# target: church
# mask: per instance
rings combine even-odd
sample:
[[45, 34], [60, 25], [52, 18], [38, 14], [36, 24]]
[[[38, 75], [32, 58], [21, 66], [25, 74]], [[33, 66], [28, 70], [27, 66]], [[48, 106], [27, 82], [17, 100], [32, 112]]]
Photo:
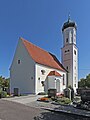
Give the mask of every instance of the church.
[[63, 40], [63, 46], [61, 50], [62, 53], [61, 57], [62, 61], [60, 62], [56, 57], [56, 56], [49, 52], [48, 52], [26, 40], [23, 38], [19, 38], [19, 40], [17, 46], [12, 63], [10, 69], [10, 93], [13, 94], [15, 89], [18, 89], [19, 94], [37, 94], [41, 92], [48, 92], [48, 89], [56, 89], [57, 91], [57, 93], [63, 93], [64, 89], [69, 86], [70, 86], [74, 89], [75, 93], [77, 88], [78, 88], [78, 50], [76, 46], [76, 31], [77, 27], [75, 22], [71, 21], [69, 17], [68, 20], [68, 21], [64, 23], [62, 28]]

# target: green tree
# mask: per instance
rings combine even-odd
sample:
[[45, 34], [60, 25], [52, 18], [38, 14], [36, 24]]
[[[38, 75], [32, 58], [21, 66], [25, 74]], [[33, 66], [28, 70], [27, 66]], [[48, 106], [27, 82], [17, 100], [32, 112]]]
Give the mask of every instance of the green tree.
[[90, 88], [90, 74], [86, 76], [86, 86]]
[[87, 80], [83, 78], [79, 80], [81, 81], [78, 82], [78, 86], [81, 87], [85, 87], [86, 81]]
[[86, 78], [79, 79], [81, 80], [78, 82], [78, 86], [81, 87], [85, 87], [83, 88], [88, 87], [90, 88], [90, 75], [89, 73], [86, 77]]
[[0, 77], [0, 88], [2, 88], [3, 81], [3, 77], [1, 75]]
[[9, 88], [10, 86], [10, 78], [6, 78], [8, 79], [5, 79], [3, 83], [4, 87], [5, 87]]
[[9, 88], [10, 84], [10, 78], [7, 78], [7, 79], [4, 77], [0, 76], [0, 88], [4, 89], [5, 87]]

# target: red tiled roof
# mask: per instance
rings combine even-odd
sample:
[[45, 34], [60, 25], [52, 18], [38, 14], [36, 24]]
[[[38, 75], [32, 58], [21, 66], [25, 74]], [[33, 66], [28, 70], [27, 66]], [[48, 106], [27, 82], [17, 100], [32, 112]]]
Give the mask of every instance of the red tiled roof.
[[47, 75], [50, 76], [54, 76], [52, 75], [57, 76], [61, 76], [58, 72], [54, 71], [52, 71]]
[[60, 64], [55, 60], [53, 56], [55, 55], [52, 56], [49, 52], [48, 52], [38, 47], [26, 40], [22, 38], [20, 38], [23, 42], [23, 43], [25, 46], [28, 52], [34, 61], [37, 63], [47, 66], [57, 69], [62, 70], [60, 71], [65, 71], [65, 70], [62, 66], [60, 62]]

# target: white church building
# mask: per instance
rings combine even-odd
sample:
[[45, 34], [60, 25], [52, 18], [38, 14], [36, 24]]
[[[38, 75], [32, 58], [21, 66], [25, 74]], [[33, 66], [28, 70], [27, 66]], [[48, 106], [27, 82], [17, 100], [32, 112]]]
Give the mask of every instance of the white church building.
[[63, 93], [63, 91], [66, 87], [70, 85], [74, 89], [75, 93], [78, 86], [78, 60], [77, 62], [78, 56], [78, 51], [76, 45], [76, 26], [75, 22], [70, 21], [70, 19], [68, 19], [68, 21], [64, 23], [62, 30], [63, 34], [63, 42], [64, 40], [62, 51], [62, 65], [59, 61], [56, 57], [56, 56], [50, 53], [35, 45], [28, 41], [23, 38], [19, 38], [18, 44], [16, 49], [12, 63], [10, 69], [10, 93], [14, 93], [14, 89], [18, 89], [20, 94], [37, 94], [41, 92], [47, 92], [49, 88], [50, 89], [57, 89], [58, 94], [59, 93]]

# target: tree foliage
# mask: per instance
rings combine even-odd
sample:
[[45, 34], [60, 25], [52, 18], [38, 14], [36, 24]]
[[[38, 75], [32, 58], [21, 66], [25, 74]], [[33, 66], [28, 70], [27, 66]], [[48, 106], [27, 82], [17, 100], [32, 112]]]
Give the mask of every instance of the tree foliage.
[[7, 79], [4, 77], [0, 76], [0, 88], [4, 89], [5, 88], [9, 88], [10, 84], [9, 86], [10, 81], [10, 78], [7, 78]]
[[90, 75], [89, 73], [86, 77], [86, 78], [79, 79], [81, 80], [78, 82], [79, 87], [81, 87], [86, 88], [86, 87], [90, 88]]

